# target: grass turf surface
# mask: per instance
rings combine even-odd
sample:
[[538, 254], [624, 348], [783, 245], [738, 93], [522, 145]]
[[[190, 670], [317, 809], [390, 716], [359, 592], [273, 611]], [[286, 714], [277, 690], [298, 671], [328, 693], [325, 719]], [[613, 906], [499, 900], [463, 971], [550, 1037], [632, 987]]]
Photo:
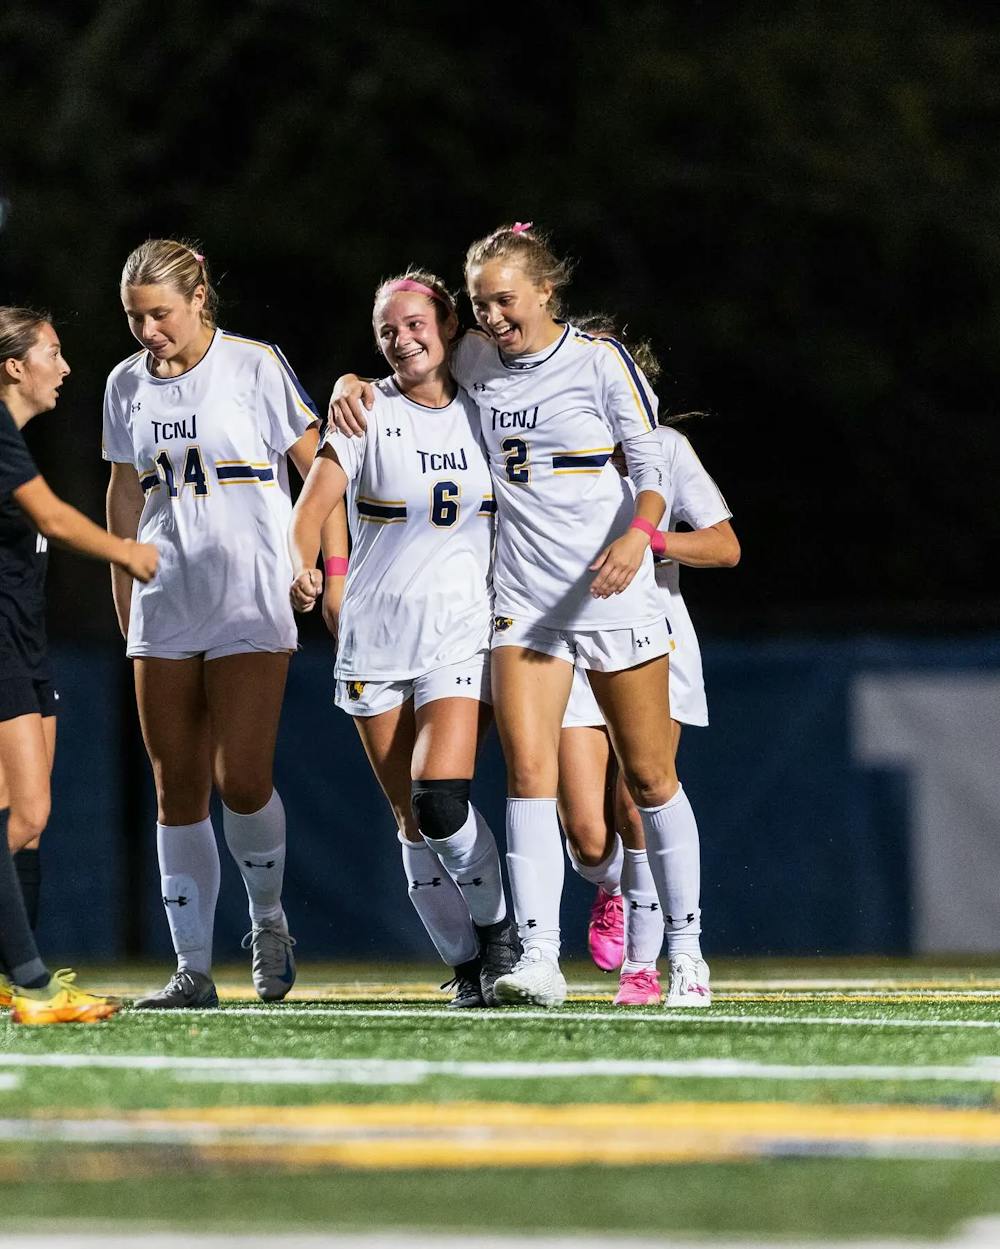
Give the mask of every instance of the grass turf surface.
[[[0, 1196], [27, 1219], [91, 1218], [204, 1228], [415, 1227], [805, 1235], [940, 1235], [968, 1217], [1000, 1213], [1000, 966], [762, 964], [715, 967], [718, 994], [710, 1011], [614, 1010], [607, 1003], [614, 985], [583, 966], [569, 970], [575, 1000], [560, 1011], [454, 1012], [436, 1003], [426, 969], [393, 969], [374, 982], [371, 969], [314, 969], [289, 1005], [268, 1007], [240, 998], [246, 972], [235, 973], [221, 1011], [164, 1015], [124, 1012], [106, 1026], [31, 1029], [0, 1026]], [[112, 976], [89, 973], [85, 983], [139, 987], [154, 980], [140, 969], [117, 969]]]

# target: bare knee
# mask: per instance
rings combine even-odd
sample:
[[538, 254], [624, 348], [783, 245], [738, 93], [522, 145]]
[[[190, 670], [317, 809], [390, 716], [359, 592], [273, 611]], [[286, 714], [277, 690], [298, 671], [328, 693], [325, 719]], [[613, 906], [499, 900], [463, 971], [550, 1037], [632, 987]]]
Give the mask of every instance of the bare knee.
[[240, 814], [253, 814], [261, 810], [268, 803], [274, 788], [269, 779], [266, 784], [253, 782], [250, 778], [225, 783], [219, 783], [218, 788], [223, 802], [230, 811]]
[[37, 843], [48, 822], [51, 804], [47, 795], [21, 803], [11, 809], [8, 824], [8, 843], [11, 853], [16, 853]]
[[564, 815], [562, 819], [564, 833], [572, 849], [573, 855], [577, 862], [584, 866], [597, 866], [607, 857], [610, 832], [604, 820], [586, 816]]
[[509, 761], [507, 767], [507, 779], [508, 795], [512, 797], [533, 798], [552, 798], [556, 796], [558, 781], [558, 766], [557, 761], [525, 755]]
[[675, 769], [668, 763], [658, 765], [651, 763], [622, 767], [626, 786], [637, 807], [656, 807], [668, 802], [677, 792], [679, 784]]
[[197, 823], [207, 818], [209, 809], [210, 787], [205, 781], [190, 774], [153, 764], [159, 822], [167, 826], [177, 826]]

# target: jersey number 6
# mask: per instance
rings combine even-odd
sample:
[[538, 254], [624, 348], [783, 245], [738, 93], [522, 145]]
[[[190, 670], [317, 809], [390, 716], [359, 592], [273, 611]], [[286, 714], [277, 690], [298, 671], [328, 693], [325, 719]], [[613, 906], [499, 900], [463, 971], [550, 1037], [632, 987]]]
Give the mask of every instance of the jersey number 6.
[[458, 483], [450, 480], [442, 480], [435, 483], [432, 489], [430, 519], [431, 524], [437, 527], [451, 527], [459, 520], [461, 488]]
[[502, 440], [500, 444], [501, 449], [505, 454], [505, 468], [507, 479], [514, 484], [528, 484], [530, 480], [530, 470], [528, 466], [529, 452], [528, 444], [521, 438], [509, 437]]

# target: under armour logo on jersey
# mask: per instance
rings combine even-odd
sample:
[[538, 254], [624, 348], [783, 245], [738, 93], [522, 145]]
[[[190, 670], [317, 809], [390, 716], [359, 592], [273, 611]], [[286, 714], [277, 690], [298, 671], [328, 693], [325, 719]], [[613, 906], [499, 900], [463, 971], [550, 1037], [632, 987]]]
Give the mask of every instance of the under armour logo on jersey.
[[472, 388], [474, 392], [484, 392], [487, 388], [487, 383], [483, 382], [474, 382]]
[[140, 411], [142, 406], [141, 401], [136, 401], [131, 404], [131, 411], [134, 412]]
[[683, 918], [675, 918], [669, 914], [665, 915], [665, 918], [668, 923], [672, 925], [681, 926], [692, 923], [694, 921], [695, 917], [694, 913], [689, 913]]
[[642, 638], [636, 640], [635, 644], [637, 648], [641, 648], [645, 645], [649, 645], [651, 640], [647, 637]]
[[275, 860], [272, 860], [260, 863], [255, 863], [249, 860], [244, 860], [243, 863], [247, 868], [264, 868], [269, 869], [275, 867]]
[[471, 685], [471, 676], [461, 677], [463, 676], [456, 676], [456, 684], [461, 685], [463, 682], [468, 685]]
[[436, 877], [428, 881], [424, 882], [415, 879], [410, 882], [411, 888], [416, 889], [423, 887], [437, 887], [441, 885], [441, 877]]
[[630, 900], [630, 907], [632, 910], [647, 909], [652, 913], [660, 909], [657, 901], [650, 904], [641, 904], [634, 900]]
[[477, 877], [469, 881], [461, 882], [463, 881], [458, 881], [459, 886], [464, 887], [469, 885], [478, 887], [483, 884], [483, 878]]
[[385, 429], [385, 435], [388, 437], [395, 435], [396, 436], [401, 436], [401, 429], [398, 427], [393, 428], [387, 427]]
[[169, 898], [163, 895], [162, 900], [165, 905], [175, 904], [180, 907], [185, 907], [188, 903], [189, 899], [185, 895], [180, 895], [176, 898]]

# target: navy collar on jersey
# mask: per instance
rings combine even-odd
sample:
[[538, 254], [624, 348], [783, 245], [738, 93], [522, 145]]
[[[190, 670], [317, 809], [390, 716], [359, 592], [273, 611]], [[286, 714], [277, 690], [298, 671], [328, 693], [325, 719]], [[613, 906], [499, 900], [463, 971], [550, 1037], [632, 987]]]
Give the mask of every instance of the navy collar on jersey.
[[498, 344], [497, 351], [499, 360], [502, 366], [513, 371], [524, 371], [536, 368], [548, 361], [558, 351], [568, 338], [571, 328], [568, 322], [556, 322], [564, 325], [563, 332], [554, 345], [543, 353], [534, 353], [528, 356], [517, 357], [509, 359], [504, 356]]
[[196, 363], [179, 375], [168, 377], [160, 377], [155, 374], [150, 367], [152, 356], [148, 350], [143, 350], [144, 360], [144, 370], [146, 378], [159, 384], [167, 384], [176, 383], [181, 379], [190, 375], [205, 362], [222, 336], [223, 332], [220, 327], [216, 327], [211, 340], [203, 355]]
[[437, 407], [423, 404], [413, 399], [400, 389], [394, 378], [395, 377], [391, 376], [386, 379], [400, 397], [401, 397], [408, 403], [424, 411], [433, 412], [445, 412], [453, 405], [458, 397], [459, 389], [456, 382], [456, 389], [452, 399], [445, 405], [441, 407]]

